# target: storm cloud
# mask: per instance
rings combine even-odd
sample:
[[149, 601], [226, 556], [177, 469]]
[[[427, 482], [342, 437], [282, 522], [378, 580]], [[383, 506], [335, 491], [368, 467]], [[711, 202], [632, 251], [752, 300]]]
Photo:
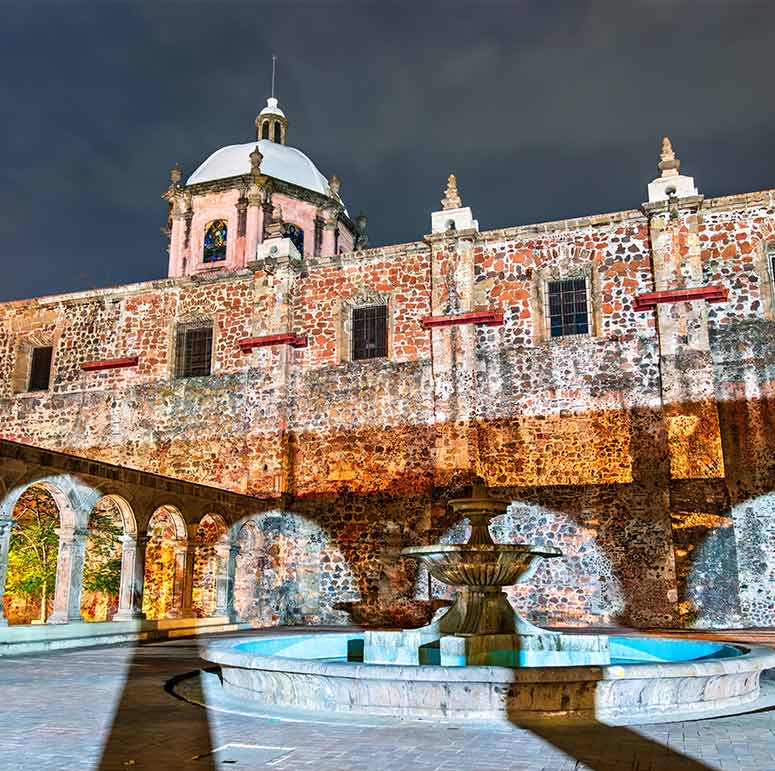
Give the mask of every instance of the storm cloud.
[[188, 174], [217, 147], [254, 138], [253, 119], [268, 95], [272, 52], [279, 56], [278, 96], [290, 122], [288, 143], [305, 151], [328, 177], [335, 172], [343, 181], [342, 194], [351, 212], [366, 210], [373, 245], [417, 240], [427, 232], [448, 172], [457, 173], [461, 193], [484, 229], [636, 207], [644, 200], [646, 183], [654, 177], [660, 138], [669, 133], [684, 166], [706, 197], [773, 187], [775, 96], [771, 81], [775, 65], [775, 12], [771, 3], [721, 0], [477, 1], [432, 3], [308, 2], [7, 2], [0, 37], [3, 161], [0, 167], [0, 301], [154, 278], [166, 275], [165, 205], [159, 196], [168, 183], [168, 169], [178, 160]]

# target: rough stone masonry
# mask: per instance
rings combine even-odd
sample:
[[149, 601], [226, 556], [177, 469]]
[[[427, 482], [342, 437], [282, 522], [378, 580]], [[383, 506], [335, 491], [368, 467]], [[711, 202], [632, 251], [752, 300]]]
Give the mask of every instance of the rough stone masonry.
[[[543, 562], [529, 583], [512, 589], [513, 603], [535, 623], [715, 626], [775, 624], [775, 418], [774, 190], [707, 199], [684, 177], [668, 142], [643, 209], [481, 232], [451, 180], [442, 210], [434, 213], [432, 232], [417, 242], [355, 251], [335, 250], [332, 228], [351, 224], [333, 187], [327, 211], [325, 196], [276, 181], [262, 167], [213, 183], [171, 186], [173, 278], [0, 304], [0, 437], [264, 498], [270, 508], [238, 524], [236, 611], [259, 624], [310, 622], [414, 623], [443, 591], [399, 557], [401, 546], [464, 538], [445, 507], [477, 475], [513, 505], [493, 526], [495, 539], [558, 546], [565, 558]], [[571, 278], [584, 280], [586, 333], [554, 335], [551, 286]], [[207, 376], [176, 377], [179, 331], [199, 324], [212, 325], [211, 372]], [[387, 356], [360, 359], [353, 356], [353, 319], [356, 309], [386, 306]], [[221, 215], [239, 242], [223, 263], [200, 264], [200, 242], [185, 232]], [[300, 244], [287, 237], [271, 195], [293, 196], [319, 213], [320, 231]], [[31, 359], [36, 347], [53, 348], [49, 388], [29, 391]]]

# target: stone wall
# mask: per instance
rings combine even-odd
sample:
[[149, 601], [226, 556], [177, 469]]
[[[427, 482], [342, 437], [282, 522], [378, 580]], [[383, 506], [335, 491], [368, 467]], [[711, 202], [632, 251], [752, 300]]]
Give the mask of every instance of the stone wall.
[[[514, 603], [539, 623], [623, 623], [643, 626], [775, 623], [775, 597], [765, 578], [775, 571], [773, 473], [770, 456], [773, 320], [771, 279], [765, 253], [775, 217], [768, 193], [632, 212], [483, 233], [464, 231], [435, 235], [422, 242], [310, 261], [303, 271], [287, 263], [208, 278], [178, 279], [0, 305], [0, 432], [1, 436], [268, 499], [273, 510], [252, 515], [239, 534], [237, 610], [257, 623], [418, 623], [445, 594], [399, 556], [400, 546], [459, 535], [444, 506], [478, 474], [514, 504], [494, 529], [498, 539], [557, 545], [566, 555], [541, 566], [530, 582], [511, 591]], [[546, 330], [546, 281], [584, 275], [590, 297], [590, 336], [550, 339]], [[179, 381], [172, 377], [175, 325], [205, 318], [215, 322], [213, 375]], [[351, 362], [348, 344], [349, 313], [354, 306], [385, 301], [389, 309], [389, 359]], [[18, 394], [20, 350], [48, 341], [55, 345], [54, 376], [49, 392]], [[638, 312], [636, 296], [688, 285], [721, 284], [730, 292], [726, 303], [682, 302]], [[503, 326], [459, 325], [425, 330], [421, 319], [479, 310], [501, 311]], [[272, 346], [241, 353], [239, 339], [288, 331], [307, 335], [309, 347]], [[199, 613], [212, 603], [213, 556], [202, 546], [196, 562]], [[94, 372], [80, 370], [83, 361], [139, 355], [138, 367]]]

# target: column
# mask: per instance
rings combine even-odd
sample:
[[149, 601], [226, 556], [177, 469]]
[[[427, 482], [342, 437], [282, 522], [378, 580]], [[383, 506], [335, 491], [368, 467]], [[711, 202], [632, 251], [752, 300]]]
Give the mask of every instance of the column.
[[13, 520], [6, 518], [0, 518], [0, 626], [7, 626], [8, 622], [4, 615], [3, 604], [3, 598], [7, 572], [10, 537]]
[[59, 543], [54, 601], [54, 610], [46, 622], [52, 624], [58, 624], [83, 621], [80, 610], [84, 561], [86, 544], [90, 531], [85, 528], [59, 528], [57, 532], [59, 536]]
[[175, 551], [175, 570], [172, 607], [167, 614], [167, 618], [195, 618], [196, 614], [192, 607], [192, 601], [194, 574], [194, 567], [196, 547], [194, 542], [180, 544]]
[[122, 544], [121, 574], [118, 609], [112, 621], [125, 621], [135, 619], [144, 619], [145, 615], [142, 611], [146, 548], [148, 540], [148, 536], [143, 536], [137, 539], [128, 535], [122, 535], [119, 539]]
[[236, 562], [240, 549], [236, 543], [228, 542], [216, 544], [215, 551], [217, 560], [216, 575], [216, 603], [213, 616], [227, 616], [230, 622], [238, 621], [234, 606], [234, 589], [236, 570]]

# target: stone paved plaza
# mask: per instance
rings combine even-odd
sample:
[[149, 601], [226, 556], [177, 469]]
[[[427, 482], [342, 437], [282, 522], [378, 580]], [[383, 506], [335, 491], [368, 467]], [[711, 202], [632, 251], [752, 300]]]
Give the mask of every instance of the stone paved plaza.
[[482, 770], [569, 771], [623, 769], [634, 771], [659, 771], [712, 769], [764, 771], [775, 768], [775, 710], [713, 720], [626, 728], [599, 727], [535, 729], [484, 729], [475, 727], [408, 723], [362, 725], [333, 721], [329, 723], [288, 722], [206, 710], [181, 700], [164, 687], [173, 678], [207, 665], [199, 657], [197, 640], [183, 640], [133, 647], [94, 648], [46, 655], [0, 658], [0, 724], [3, 739], [0, 748], [0, 769], [7, 771], [62, 769], [255, 769], [264, 768], [345, 771], [351, 769], [441, 771]]

